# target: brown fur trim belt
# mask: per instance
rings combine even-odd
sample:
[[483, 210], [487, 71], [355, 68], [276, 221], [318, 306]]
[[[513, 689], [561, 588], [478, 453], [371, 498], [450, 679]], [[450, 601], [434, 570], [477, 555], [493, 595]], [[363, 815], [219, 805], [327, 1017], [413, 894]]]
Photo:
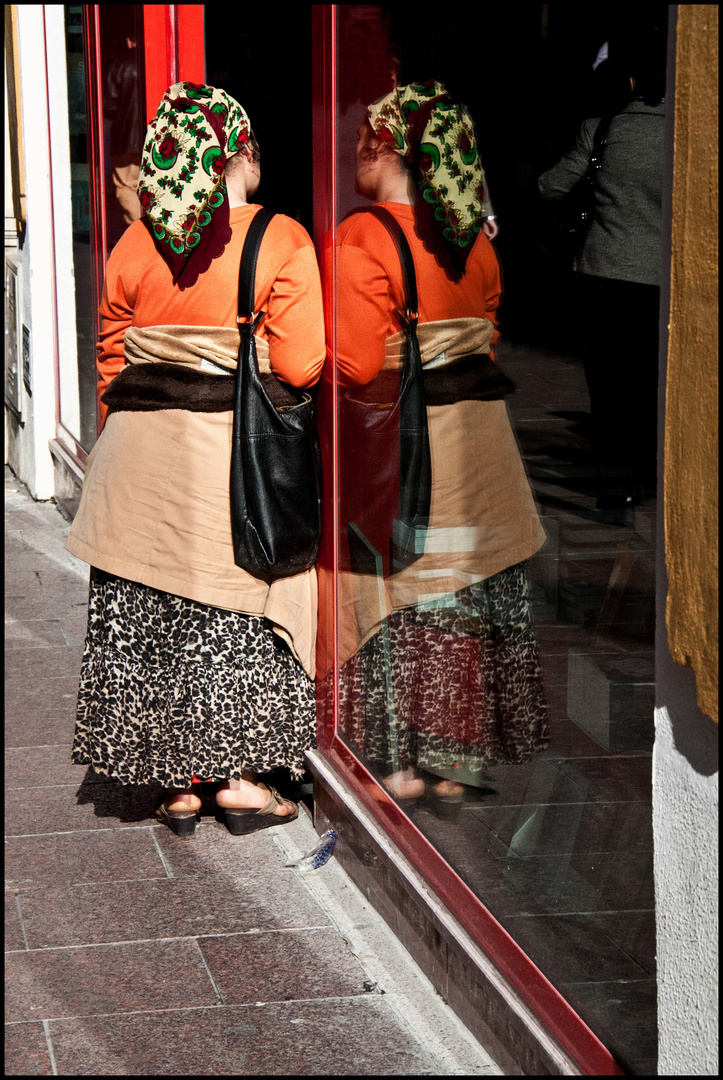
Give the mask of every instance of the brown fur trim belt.
[[[423, 366], [425, 397], [427, 406], [437, 406], [451, 404], [465, 400], [493, 401], [501, 399], [515, 391], [516, 385], [486, 353], [461, 356], [439, 367], [428, 368]], [[346, 390], [349, 398], [369, 404], [393, 404], [399, 394], [400, 372], [383, 370], [374, 380], [362, 387]]]
[[[235, 377], [219, 375], [202, 371], [197, 368], [165, 362], [128, 365], [115, 377], [100, 399], [110, 412], [127, 411], [151, 411], [179, 409], [197, 412], [215, 412], [232, 411], [234, 407]], [[269, 398], [278, 409], [297, 406], [307, 395], [302, 391], [294, 392], [283, 384], [271, 373], [261, 372], [260, 377]]]

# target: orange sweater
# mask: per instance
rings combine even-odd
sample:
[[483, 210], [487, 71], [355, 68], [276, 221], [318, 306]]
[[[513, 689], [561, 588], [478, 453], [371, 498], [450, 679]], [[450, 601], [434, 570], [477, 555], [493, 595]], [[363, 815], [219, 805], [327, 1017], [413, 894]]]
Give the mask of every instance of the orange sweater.
[[[236, 327], [238, 272], [244, 240], [251, 222], [261, 206], [249, 204], [230, 210], [232, 237], [221, 255], [188, 287], [173, 284], [171, 272], [142, 221], [132, 223], [109, 256], [100, 309], [102, 328], [98, 344], [99, 397], [124, 365], [124, 333], [129, 326], [188, 325], [193, 326]], [[256, 272], [256, 311], [265, 310], [267, 314], [256, 333], [268, 341], [271, 368], [282, 381], [297, 387], [309, 387], [318, 380], [324, 360], [324, 350], [321, 287], [314, 247], [304, 228], [294, 220], [278, 214], [270, 223], [261, 246]], [[103, 424], [108, 410], [101, 402]]]
[[[339, 379], [342, 384], [366, 384], [378, 374], [384, 362], [384, 340], [401, 328], [394, 311], [403, 307], [403, 281], [399, 256], [386, 228], [370, 214], [356, 214], [343, 221], [338, 228], [337, 255], [337, 354]], [[414, 231], [414, 212], [411, 206], [391, 202], [378, 204], [389, 210], [401, 225], [411, 249], [416, 271], [420, 323], [466, 317], [488, 318], [497, 326], [496, 313], [501, 293], [500, 270], [494, 250], [486, 235], [480, 233], [467, 260], [465, 273], [459, 281], [451, 280]], [[331, 308], [326, 304], [327, 335], [329, 339]], [[499, 336], [495, 330], [493, 345]]]

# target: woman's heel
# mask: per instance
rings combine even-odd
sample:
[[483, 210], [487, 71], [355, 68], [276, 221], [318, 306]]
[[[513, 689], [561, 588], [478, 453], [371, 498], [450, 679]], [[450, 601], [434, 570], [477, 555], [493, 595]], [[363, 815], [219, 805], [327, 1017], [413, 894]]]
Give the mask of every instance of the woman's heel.
[[250, 832], [255, 831], [258, 825], [254, 820], [256, 812], [236, 813], [226, 810], [224, 812], [224, 819], [226, 827], [231, 835], [238, 836], [245, 835]]
[[[224, 808], [224, 816], [227, 829], [233, 836], [242, 836], [265, 828], [292, 822], [298, 818], [298, 805], [290, 800], [283, 799], [274, 788], [268, 786], [269, 799], [264, 807], [243, 809], [239, 808]], [[285, 815], [278, 815], [273, 812], [285, 804], [293, 807], [293, 811]]]
[[178, 836], [182, 838], [188, 838], [193, 835], [199, 816], [199, 811], [168, 811], [163, 804], [157, 809], [156, 815], [160, 822], [166, 825]]

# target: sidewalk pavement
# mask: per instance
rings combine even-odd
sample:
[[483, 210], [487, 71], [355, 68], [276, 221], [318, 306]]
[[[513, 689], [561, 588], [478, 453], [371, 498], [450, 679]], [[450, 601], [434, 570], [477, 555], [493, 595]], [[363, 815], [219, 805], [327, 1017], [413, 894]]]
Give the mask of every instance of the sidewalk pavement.
[[188, 842], [178, 838], [153, 818], [159, 792], [153, 787], [126, 788], [71, 763], [70, 746], [86, 616], [88, 568], [64, 551], [68, 527], [53, 503], [35, 503], [6, 466], [5, 572], [6, 632], [6, 1075], [502, 1075], [501, 1070], [447, 1007], [415, 963], [334, 859], [307, 878], [285, 864], [317, 842], [311, 821], [305, 810], [294, 824], [235, 839], [209, 813]]

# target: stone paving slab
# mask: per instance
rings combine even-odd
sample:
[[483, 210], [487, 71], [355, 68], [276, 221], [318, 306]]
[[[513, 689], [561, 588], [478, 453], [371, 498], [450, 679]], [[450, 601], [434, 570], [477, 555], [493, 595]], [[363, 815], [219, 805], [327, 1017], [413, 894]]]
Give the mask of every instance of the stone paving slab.
[[168, 1075], [279, 1075], [285, 1077], [307, 1075], [439, 1075], [435, 1060], [412, 1035], [400, 1029], [396, 1015], [378, 995], [368, 995], [360, 999], [328, 999], [316, 1002], [265, 1003], [238, 1007], [215, 1007], [48, 1022], [48, 1029], [59, 1074], [159, 1076]]
[[54, 646], [67, 646], [67, 641], [63, 634], [59, 620], [43, 618], [27, 619], [20, 619], [12, 618], [6, 612], [5, 627], [5, 652], [20, 649], [46, 648]]
[[56, 835], [48, 834], [23, 837], [5, 837], [5, 885], [19, 887], [38, 886], [48, 882], [48, 866], [53, 867], [53, 883], [70, 885], [100, 883], [111, 880], [157, 878], [166, 874], [163, 857], [154, 839], [152, 829], [126, 828], [89, 832], [75, 831]]
[[4, 786], [9, 789], [47, 787], [51, 781], [53, 785], [73, 784], [78, 787], [84, 784], [95, 783], [112, 783], [106, 778], [94, 773], [86, 766], [74, 765], [71, 758], [71, 743], [69, 739], [59, 744], [41, 745], [33, 745], [31, 755], [27, 751], [27, 747], [6, 746]]
[[165, 876], [150, 880], [138, 879], [67, 886], [55, 884], [19, 893], [24, 928], [30, 948], [45, 948], [157, 938], [169, 938], [328, 925], [328, 920], [310, 899], [300, 880], [290, 871], [265, 869], [257, 871], [246, 871], [236, 879], [218, 878], [211, 884], [203, 878], [170, 879]]
[[57, 1075], [57, 1072], [44, 1026], [40, 1021], [31, 1023], [7, 1024], [5, 1028], [5, 1076]]
[[34, 619], [43, 618], [63, 620], [80, 620], [87, 623], [87, 587], [83, 589], [84, 594], [83, 599], [74, 601], [69, 604], [67, 599], [49, 596], [43, 591], [40, 581], [36, 578], [38, 586], [37, 591], [26, 590], [22, 595], [5, 596], [5, 612], [7, 617], [19, 619]]
[[53, 834], [78, 830], [117, 828], [155, 821], [155, 810], [160, 800], [160, 789], [148, 786], [131, 793], [116, 785], [91, 785], [79, 788], [75, 784], [46, 787], [41, 800], [35, 787], [7, 791], [5, 807], [7, 836], [29, 836], [47, 833]]
[[350, 952], [348, 945], [334, 927], [306, 931], [285, 931], [198, 938], [198, 945], [216, 985], [225, 1003], [230, 1005], [251, 1004], [257, 1001], [296, 1000], [353, 996], [366, 993], [364, 985], [367, 975], [359, 960]]
[[9, 688], [15, 683], [24, 684], [32, 681], [41, 674], [43, 678], [62, 677], [70, 671], [79, 671], [82, 654], [82, 647], [77, 645], [71, 647], [64, 644], [57, 647], [45, 645], [40, 656], [38, 648], [23, 646], [6, 653], [6, 683]]
[[66, 949], [44, 949], [6, 955], [6, 1022], [31, 1020], [38, 1016], [50, 1019], [153, 1010], [160, 1006], [175, 1008], [218, 1003], [217, 994], [195, 940], [171, 940]]
[[[5, 727], [6, 745], [17, 746], [46, 745], [63, 741], [72, 742], [79, 679], [77, 669], [66, 672], [59, 677], [49, 678], [43, 666], [38, 663], [34, 678], [25, 681], [13, 680], [5, 685]], [[64, 724], [66, 740], [53, 737], [55, 733], [49, 724]]]
[[17, 896], [14, 892], [5, 892], [5, 952], [27, 949], [27, 946], [23, 932]]
[[269, 830], [247, 836], [241, 840], [230, 835], [224, 825], [216, 823], [212, 818], [203, 818], [197, 829], [198, 835], [203, 836], [202, 855], [198, 849], [198, 845], [180, 842], [166, 827], [156, 827], [153, 831], [154, 840], [162, 855], [167, 872], [173, 878], [197, 877], [201, 875], [210, 875], [233, 879], [247, 871], [256, 871], [261, 867], [284, 870], [285, 861]]

